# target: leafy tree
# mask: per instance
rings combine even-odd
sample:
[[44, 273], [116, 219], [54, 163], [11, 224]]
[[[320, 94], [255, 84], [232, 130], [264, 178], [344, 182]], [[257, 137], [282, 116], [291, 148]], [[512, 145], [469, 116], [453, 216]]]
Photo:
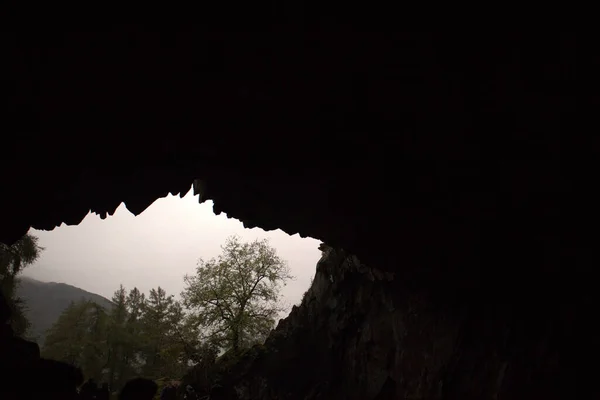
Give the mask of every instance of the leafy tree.
[[188, 370], [191, 362], [197, 362], [198, 348], [197, 337], [198, 339], [198, 332], [193, 325], [188, 322], [188, 318], [181, 303], [177, 301], [173, 301], [168, 310], [168, 316], [169, 326], [164, 332], [168, 345], [163, 347], [162, 357], [163, 361], [167, 366], [163, 371], [163, 376], [168, 377], [180, 377]]
[[20, 336], [25, 334], [30, 325], [24, 314], [26, 307], [25, 302], [16, 295], [17, 277], [23, 270], [23, 269], [37, 260], [44, 249], [38, 245], [38, 238], [30, 234], [27, 234], [11, 246], [0, 243], [0, 289], [3, 293], [9, 306], [11, 313], [11, 325], [15, 333]]
[[[205, 356], [209, 350], [206, 345], [201, 342], [197, 325], [194, 320], [184, 313], [183, 306], [178, 301], [174, 308], [174, 312], [179, 323], [174, 326], [174, 335], [173, 340], [179, 344], [182, 350], [181, 358], [182, 357], [181, 363], [187, 367], [188, 363], [198, 364]], [[218, 349], [211, 349], [216, 353]]]
[[213, 343], [221, 349], [238, 351], [264, 339], [273, 327], [278, 313], [284, 310], [280, 302], [280, 290], [287, 280], [293, 278], [285, 261], [280, 258], [266, 240], [242, 243], [239, 237], [231, 236], [222, 247], [222, 253], [217, 259], [199, 260], [195, 276], [185, 276], [186, 287], [182, 294], [184, 305], [193, 312], [191, 317], [196, 325], [204, 329], [205, 334], [204, 341]]
[[86, 377], [101, 380], [103, 375], [103, 370], [107, 364], [108, 352], [106, 339], [108, 326], [106, 312], [102, 307], [91, 301], [83, 301], [76, 303], [71, 303], [67, 309], [63, 312], [55, 324], [49, 329], [42, 352], [44, 357], [66, 362], [81, 367]]
[[[74, 302], [66, 309], [48, 332], [43, 352], [44, 357], [67, 362], [81, 367], [86, 377], [108, 382], [112, 390], [118, 391], [130, 379], [135, 376], [142, 376], [153, 379], [169, 379], [181, 377], [189, 367], [189, 362], [198, 352], [194, 341], [198, 336], [192, 325], [188, 321], [182, 305], [160, 287], [151, 290], [148, 298], [135, 287], [128, 294], [122, 284], [112, 297], [114, 306], [107, 312], [101, 307], [90, 301]], [[207, 358], [203, 352], [202, 357]]]

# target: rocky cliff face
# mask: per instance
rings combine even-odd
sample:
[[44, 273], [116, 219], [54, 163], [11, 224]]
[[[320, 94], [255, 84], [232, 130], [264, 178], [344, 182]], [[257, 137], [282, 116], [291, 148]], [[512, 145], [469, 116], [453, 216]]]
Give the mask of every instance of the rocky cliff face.
[[558, 353], [551, 321], [534, 314], [524, 321], [523, 314], [497, 305], [473, 303], [456, 298], [445, 302], [433, 297], [411, 292], [392, 274], [364, 265], [357, 258], [342, 251], [329, 249], [319, 262], [313, 283], [299, 307], [294, 307], [289, 316], [281, 321], [263, 346], [257, 346], [249, 351], [234, 365], [230, 366], [220, 383], [225, 390], [222, 395], [212, 394], [216, 398], [263, 399], [457, 399], [552, 398], [559, 396], [558, 383], [551, 380], [558, 372]]

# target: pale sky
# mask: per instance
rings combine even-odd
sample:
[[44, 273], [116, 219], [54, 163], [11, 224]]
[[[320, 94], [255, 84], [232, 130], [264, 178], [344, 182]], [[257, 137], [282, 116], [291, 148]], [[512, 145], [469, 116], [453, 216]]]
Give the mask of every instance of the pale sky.
[[289, 282], [282, 292], [284, 302], [291, 305], [299, 303], [303, 294], [309, 286], [321, 253], [318, 249], [320, 241], [309, 238], [301, 238], [297, 235], [291, 236], [280, 230], [266, 232], [259, 228], [245, 229], [240, 221], [227, 218], [224, 213], [216, 217], [212, 210], [212, 200], [199, 205], [198, 198], [190, 191], [185, 197], [171, 196], [159, 199], [140, 215], [135, 218], [122, 203], [113, 216], [102, 220], [96, 214], [90, 214], [77, 226], [62, 225], [51, 231], [30, 230], [31, 233], [39, 237], [39, 244], [45, 248], [39, 260], [24, 270], [23, 275], [43, 281], [66, 283], [103, 296], [110, 299], [114, 291], [122, 284], [129, 290], [135, 286], [145, 293], [159, 285], [178, 298], [184, 286], [183, 275], [194, 273], [197, 261], [200, 257], [208, 259], [221, 253], [220, 247], [228, 236], [236, 233], [245, 241], [267, 238], [283, 259], [287, 261], [296, 279]]

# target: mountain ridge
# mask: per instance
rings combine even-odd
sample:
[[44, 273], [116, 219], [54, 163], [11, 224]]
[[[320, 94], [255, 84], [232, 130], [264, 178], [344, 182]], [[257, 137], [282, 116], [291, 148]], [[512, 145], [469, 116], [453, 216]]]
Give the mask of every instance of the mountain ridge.
[[31, 324], [31, 325], [26, 335], [28, 339], [36, 341], [41, 346], [43, 345], [46, 331], [53, 325], [65, 309], [73, 302], [84, 300], [90, 300], [95, 302], [108, 310], [114, 305], [111, 301], [102, 296], [66, 283], [56, 282], [45, 282], [29, 277], [20, 277], [16, 292], [19, 297], [23, 299], [26, 305], [25, 315]]

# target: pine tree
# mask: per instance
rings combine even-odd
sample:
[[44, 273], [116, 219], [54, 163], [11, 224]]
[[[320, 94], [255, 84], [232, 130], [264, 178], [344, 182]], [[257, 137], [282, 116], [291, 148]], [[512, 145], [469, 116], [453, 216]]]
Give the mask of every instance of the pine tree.
[[125, 288], [121, 285], [112, 298], [114, 306], [110, 313], [108, 323], [108, 335], [107, 339], [108, 343], [109, 375], [108, 379], [109, 387], [114, 388], [120, 388], [128, 378], [127, 355], [132, 345], [132, 341], [127, 331], [128, 314], [127, 307], [127, 294]]
[[111, 390], [120, 390], [126, 381], [136, 376], [142, 376], [152, 379], [180, 379], [189, 368], [189, 361], [200, 359], [194, 355], [198, 352], [195, 347], [198, 335], [187, 319], [182, 305], [160, 287], [151, 290], [147, 299], [136, 287], [127, 293], [122, 284], [112, 297], [114, 306], [108, 314], [99, 306], [90, 301], [72, 303], [63, 313], [49, 331], [43, 351], [44, 356], [76, 365], [81, 367], [86, 377], [108, 381]]
[[99, 381], [103, 378], [103, 371], [107, 364], [107, 316], [105, 310], [97, 304], [91, 301], [82, 301], [77, 303], [71, 303], [61, 315], [55, 324], [49, 329], [42, 352], [44, 357], [66, 362], [80, 367], [87, 378], [93, 378]]
[[171, 319], [169, 314], [174, 301], [172, 296], [167, 296], [165, 291], [160, 286], [156, 289], [151, 289], [146, 303], [144, 308], [143, 325], [142, 323], [145, 342], [144, 356], [146, 362], [144, 368], [144, 375], [148, 377], [159, 378], [164, 375], [167, 360], [166, 357], [169, 346], [169, 334], [171, 330]]
[[42, 351], [42, 355], [47, 358], [63, 361], [75, 365], [79, 365], [80, 358], [83, 348], [83, 337], [85, 336], [84, 315], [87, 309], [87, 303], [83, 302], [77, 303], [71, 302], [52, 327], [48, 330]]
[[126, 300], [127, 315], [126, 334], [129, 345], [124, 350], [124, 363], [126, 367], [124, 374], [128, 376], [141, 374], [144, 361], [142, 355], [142, 350], [144, 346], [144, 341], [142, 329], [143, 317], [146, 302], [145, 295], [139, 291], [135, 286], [129, 293]]
[[107, 343], [108, 329], [108, 317], [105, 309], [96, 303], [90, 302], [89, 310], [86, 314], [87, 333], [84, 337], [84, 348], [82, 356], [81, 365], [82, 369], [88, 378], [93, 378], [98, 381], [103, 381], [105, 378], [105, 371], [108, 365], [108, 348]]

